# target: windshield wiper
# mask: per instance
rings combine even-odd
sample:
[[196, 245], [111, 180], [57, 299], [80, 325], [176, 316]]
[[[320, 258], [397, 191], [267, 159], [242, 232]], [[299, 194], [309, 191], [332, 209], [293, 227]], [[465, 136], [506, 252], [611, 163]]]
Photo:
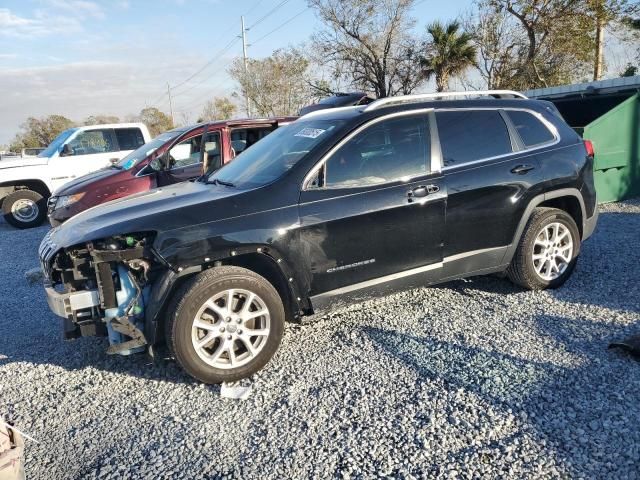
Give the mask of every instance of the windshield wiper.
[[213, 184], [218, 184], [234, 188], [235, 186], [235, 184], [215, 178], [211, 181], [206, 183]]
[[114, 164], [109, 165], [109, 168], [114, 169], [122, 170], [123, 168], [123, 167], [119, 165], [114, 163]]

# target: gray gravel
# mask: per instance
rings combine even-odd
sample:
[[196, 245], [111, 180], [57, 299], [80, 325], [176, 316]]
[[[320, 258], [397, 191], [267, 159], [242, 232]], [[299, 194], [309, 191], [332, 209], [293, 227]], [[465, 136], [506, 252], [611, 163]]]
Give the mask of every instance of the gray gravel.
[[48, 311], [40, 286], [28, 286], [23, 273], [37, 265], [36, 248], [46, 228], [20, 232], [0, 223], [0, 410], [42, 443], [27, 443], [27, 478], [305, 478], [389, 476], [399, 478], [547, 478], [640, 478], [640, 364], [627, 355], [605, 348], [612, 339], [640, 331], [640, 201], [604, 206], [596, 235], [584, 245], [581, 260], [570, 282], [557, 291], [523, 292], [502, 279], [489, 277], [408, 292], [344, 309], [307, 326], [288, 325], [281, 350], [267, 368], [254, 378], [252, 396], [243, 402], [220, 398], [218, 387], [204, 387], [184, 375], [174, 363], [150, 364], [146, 357], [107, 357], [103, 339], [89, 338], [62, 343], [55, 318]]

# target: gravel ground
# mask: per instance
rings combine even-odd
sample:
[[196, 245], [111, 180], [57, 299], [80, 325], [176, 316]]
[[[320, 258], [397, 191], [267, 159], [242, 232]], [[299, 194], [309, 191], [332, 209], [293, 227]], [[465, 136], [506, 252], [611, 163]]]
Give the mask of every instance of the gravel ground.
[[219, 388], [202, 386], [184, 375], [172, 361], [152, 365], [145, 355], [126, 358], [105, 356], [105, 340], [92, 338], [61, 342], [55, 317], [49, 313], [40, 286], [28, 286], [22, 273], [37, 265], [36, 248], [46, 228], [20, 232], [0, 223], [0, 409], [41, 442], [27, 442], [27, 478], [305, 478], [390, 476], [397, 478], [546, 478], [640, 478], [640, 364], [627, 355], [606, 348], [610, 340], [640, 331], [640, 201], [603, 206], [596, 235], [584, 245], [580, 262], [571, 280], [559, 291], [523, 292], [502, 279], [489, 277], [408, 292], [351, 307], [306, 326], [288, 325], [281, 350], [263, 372], [255, 376], [253, 394], [244, 402], [220, 398]]

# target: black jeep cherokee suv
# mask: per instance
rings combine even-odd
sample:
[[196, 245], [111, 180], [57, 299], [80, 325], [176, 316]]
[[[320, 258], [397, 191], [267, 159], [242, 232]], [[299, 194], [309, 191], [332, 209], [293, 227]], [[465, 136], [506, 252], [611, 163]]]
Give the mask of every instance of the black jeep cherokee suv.
[[552, 104], [529, 100], [514, 92], [475, 92], [479, 98], [455, 100], [452, 94], [385, 98], [367, 105], [314, 112], [276, 131], [207, 178], [139, 194], [89, 209], [47, 234], [39, 250], [47, 280], [46, 291], [51, 309], [63, 319], [65, 337], [108, 334], [111, 353], [129, 354], [164, 341], [187, 373], [206, 383], [237, 380], [260, 370], [278, 349], [285, 322], [400, 289], [414, 288], [458, 278], [504, 271], [512, 281], [528, 289], [554, 288], [564, 283], [574, 268], [582, 242], [593, 233], [597, 218], [592, 151], [562, 119]]

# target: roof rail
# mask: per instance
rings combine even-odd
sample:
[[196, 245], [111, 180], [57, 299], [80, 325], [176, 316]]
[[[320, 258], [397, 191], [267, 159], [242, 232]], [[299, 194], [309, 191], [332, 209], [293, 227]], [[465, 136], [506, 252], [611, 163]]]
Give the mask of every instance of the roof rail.
[[355, 105], [353, 106], [347, 106], [330, 108], [321, 108], [317, 110], [314, 110], [301, 116], [300, 118], [307, 118], [323, 114], [329, 112], [345, 111], [350, 110], [354, 110], [363, 106], [359, 105]]
[[515, 98], [528, 99], [522, 93], [511, 90], [484, 90], [480, 91], [469, 91], [447, 92], [408, 95], [400, 96], [387, 97], [376, 100], [365, 107], [363, 111], [368, 111], [377, 109], [381, 107], [396, 104], [418, 102], [424, 100], [445, 98], [454, 97], [483, 96], [491, 96], [495, 98]]

